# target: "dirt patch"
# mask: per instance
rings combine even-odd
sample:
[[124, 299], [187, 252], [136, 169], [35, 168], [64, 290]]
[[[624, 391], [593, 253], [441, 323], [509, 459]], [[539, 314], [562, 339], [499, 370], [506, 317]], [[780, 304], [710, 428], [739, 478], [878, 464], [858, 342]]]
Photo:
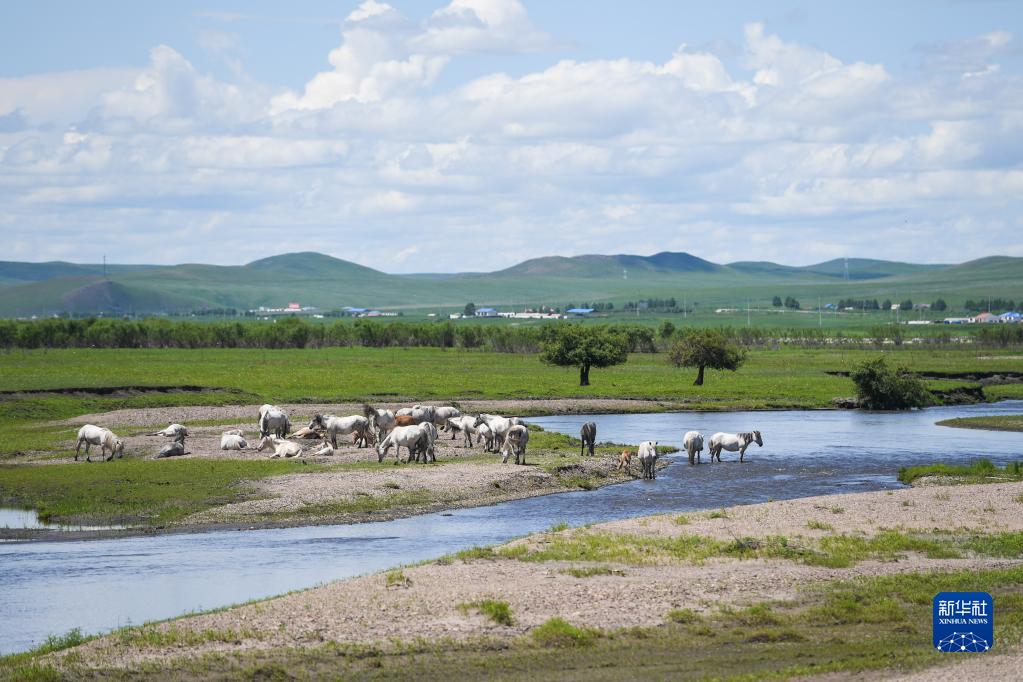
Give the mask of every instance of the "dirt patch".
[[[650, 412], [684, 409], [684, 404], [669, 401], [618, 399], [530, 399], [508, 400], [466, 400], [449, 402], [464, 413], [491, 412], [511, 416], [534, 416], [564, 414], [580, 414]], [[237, 420], [245, 422], [254, 430], [258, 409], [258, 405], [231, 405], [227, 406], [191, 406], [127, 409], [81, 415], [58, 423], [64, 425], [101, 424], [110, 428], [140, 426], [160, 426], [172, 422], [184, 423], [215, 420]], [[339, 415], [362, 414], [362, 403], [306, 403], [300, 404], [280, 404], [296, 425], [318, 413], [327, 413]], [[407, 405], [373, 403], [378, 408], [396, 409]]]
[[243, 398], [250, 395], [236, 389], [207, 387], [192, 385], [171, 385], [167, 386], [130, 386], [78, 387], [31, 390], [25, 389], [0, 391], [0, 398], [17, 398], [34, 397], [50, 395], [70, 395], [78, 397], [103, 397], [126, 398], [149, 394], [187, 393], [204, 394], [226, 394], [233, 395]]

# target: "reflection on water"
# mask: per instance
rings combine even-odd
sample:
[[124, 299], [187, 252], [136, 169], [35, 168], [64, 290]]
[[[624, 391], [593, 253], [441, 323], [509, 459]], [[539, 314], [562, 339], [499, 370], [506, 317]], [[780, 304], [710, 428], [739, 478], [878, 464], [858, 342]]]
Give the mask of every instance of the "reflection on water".
[[1018, 433], [961, 430], [934, 426], [934, 421], [955, 416], [1023, 412], [1023, 403], [1015, 402], [890, 414], [851, 412], [797, 412], [681, 413], [540, 418], [529, 421], [575, 435], [583, 421], [597, 421], [599, 440], [634, 443], [649, 439], [678, 445], [685, 430], [698, 429], [708, 436], [717, 431], [762, 430], [765, 447], [748, 449], [745, 463], [739, 464], [735, 453], [723, 453], [723, 462], [689, 467], [684, 455], [672, 455], [673, 463], [653, 481], [638, 481], [594, 490], [531, 498], [490, 506], [368, 524], [154, 536], [83, 542], [4, 544], [0, 552], [0, 653], [23, 650], [51, 635], [77, 627], [94, 632], [266, 596], [435, 557], [472, 546], [497, 543], [565, 521], [574, 525], [660, 512], [695, 510], [776, 499], [899, 487], [896, 477], [899, 466], [935, 461], [962, 462], [985, 456], [1000, 464], [1021, 457], [1023, 440]]
[[124, 529], [130, 527], [121, 525], [108, 525], [94, 526], [70, 524], [54, 524], [46, 522], [40, 520], [36, 511], [13, 508], [0, 507], [0, 528], [15, 529], [44, 529], [62, 531], [106, 530]]

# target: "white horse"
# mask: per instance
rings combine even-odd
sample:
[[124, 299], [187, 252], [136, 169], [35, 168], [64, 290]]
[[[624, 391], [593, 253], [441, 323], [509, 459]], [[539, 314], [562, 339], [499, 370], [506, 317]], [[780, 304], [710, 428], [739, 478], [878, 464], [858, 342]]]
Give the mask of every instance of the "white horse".
[[439, 436], [437, 428], [432, 422], [424, 422], [417, 426], [423, 434], [418, 444], [415, 448], [415, 461], [419, 462], [421, 454], [423, 463], [432, 462], [436, 462], [435, 448], [435, 444]]
[[702, 451], [704, 447], [704, 437], [699, 431], [688, 431], [683, 438], [683, 447], [688, 455], [690, 465], [694, 465], [698, 461], [702, 460]]
[[162, 447], [156, 458], [163, 458], [181, 456], [188, 454], [192, 454], [185, 450], [185, 434], [179, 434], [173, 442]]
[[474, 425], [475, 418], [470, 416], [459, 416], [449, 420], [448, 425], [452, 435], [451, 439], [454, 440], [458, 433], [462, 433], [464, 437], [466, 447], [470, 447], [473, 445], [472, 436], [480, 432]]
[[642, 477], [645, 479], [656, 479], [656, 462], [659, 457], [657, 450], [657, 441], [644, 441], [639, 446], [637, 456], [641, 465], [642, 471]]
[[226, 432], [222, 436], [220, 446], [222, 450], [241, 450], [249, 448], [247, 441], [240, 435]]
[[119, 458], [123, 458], [124, 443], [109, 429], [88, 424], [79, 429], [77, 436], [75, 461], [78, 461], [81, 445], [85, 443], [86, 462], [92, 462], [89, 453], [91, 445], [99, 445], [101, 449], [101, 457], [106, 455], [106, 451], [110, 449], [110, 457], [105, 457], [105, 461], [111, 461], [116, 453]]
[[481, 423], [472, 427], [476, 429], [477, 437], [477, 444], [482, 441], [484, 444], [484, 450], [487, 452], [496, 452], [494, 433], [486, 423]]
[[368, 419], [361, 415], [354, 415], [342, 418], [330, 415], [322, 415], [316, 414], [310, 422], [307, 428], [312, 429], [322, 429], [325, 433], [325, 439], [329, 438], [333, 448], [337, 448], [337, 439], [338, 435], [357, 434], [356, 443], [366, 443], [365, 433], [369, 430], [370, 426]]
[[291, 429], [291, 423], [289, 418], [281, 409], [273, 405], [265, 404], [260, 407], [259, 413], [258, 424], [260, 431], [260, 435], [265, 438], [270, 435], [271, 431], [279, 438], [285, 437]]
[[432, 420], [433, 424], [439, 428], [445, 428], [450, 420], [460, 417], [461, 415], [460, 411], [456, 408], [451, 406], [442, 406], [434, 409], [434, 415]]
[[473, 425], [477, 428], [484, 424], [488, 426], [493, 435], [493, 446], [495, 450], [500, 448], [503, 444], [507, 433], [513, 426], [520, 425], [515, 423], [510, 419], [496, 415], [479, 413], [474, 421]]
[[503, 458], [501, 463], [507, 463], [509, 456], [513, 451], [515, 455], [515, 464], [526, 465], [526, 448], [529, 438], [529, 432], [527, 427], [523, 425], [512, 425], [507, 431], [502, 449]]
[[406, 462], [411, 461], [414, 455], [414, 451], [425, 434], [417, 425], [399, 426], [392, 429], [388, 434], [377, 446], [378, 462], [382, 462], [392, 446], [396, 448], [396, 463], [400, 462], [400, 447], [406, 447], [409, 452]]
[[435, 408], [432, 406], [425, 406], [417, 404], [409, 408], [402, 408], [395, 412], [395, 416], [408, 416], [412, 417], [414, 424], [419, 424], [425, 421], [434, 422]]
[[150, 435], [157, 436], [163, 436], [176, 439], [180, 435], [188, 436], [190, 435], [186, 427], [180, 424], [175, 423], [171, 423], [166, 428]]
[[299, 444], [277, 437], [264, 436], [257, 447], [257, 451], [261, 451], [268, 447], [272, 447], [275, 452], [270, 458], [276, 458], [283, 457], [288, 458], [296, 456], [302, 453], [304, 447]]
[[761, 447], [763, 446], [763, 440], [760, 432], [756, 430], [750, 432], [732, 433], [717, 432], [711, 437], [708, 448], [713, 463], [715, 456], [720, 463], [720, 454], [723, 449], [732, 452], [738, 451], [740, 454], [740, 461], [742, 463], [745, 451], [750, 444], [754, 442]]
[[378, 440], [382, 439], [389, 431], [395, 427], [395, 415], [391, 410], [374, 408], [367, 404], [363, 404], [363, 414], [370, 422], [375, 427]]

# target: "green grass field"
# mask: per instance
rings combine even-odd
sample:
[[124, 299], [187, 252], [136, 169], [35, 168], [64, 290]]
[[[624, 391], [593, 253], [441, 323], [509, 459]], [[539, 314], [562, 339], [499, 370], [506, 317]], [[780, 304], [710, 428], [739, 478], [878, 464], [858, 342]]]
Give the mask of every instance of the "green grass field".
[[[54, 422], [81, 414], [122, 408], [185, 405], [250, 404], [264, 402], [397, 402], [516, 398], [653, 398], [684, 409], [824, 408], [836, 397], [854, 395], [851, 380], [839, 374], [880, 351], [790, 349], [751, 351], [746, 365], [736, 373], [709, 371], [705, 386], [693, 387], [694, 372], [672, 369], [661, 354], [633, 354], [626, 365], [592, 371], [590, 387], [579, 387], [576, 369], [544, 366], [535, 355], [430, 349], [333, 348], [297, 350], [103, 350], [14, 351], [0, 354], [0, 418], [7, 427], [0, 457], [10, 463], [0, 468], [0, 491], [6, 499], [58, 518], [97, 515], [107, 520], [130, 518], [159, 524], [249, 494], [240, 482], [294, 470], [287, 462], [236, 463], [193, 460], [166, 462], [117, 461], [91, 468], [68, 465], [48, 465], [45, 470], [15, 463], [23, 452], [66, 452], [74, 438], [74, 427]], [[921, 372], [985, 372], [1019, 370], [1018, 356], [990, 351], [913, 349], [888, 352], [893, 362]], [[529, 446], [536, 452], [575, 449], [571, 442], [556, 442], [555, 434], [538, 434]], [[1022, 384], [1005, 384], [985, 388], [989, 397], [1023, 397]], [[932, 382], [935, 387], [948, 388], [965, 382], [945, 379]], [[579, 487], [593, 486], [594, 481], [579, 479]], [[573, 462], [559, 460], [549, 466], [559, 467]], [[131, 495], [121, 495], [118, 486], [131, 489]]]
[[[852, 394], [852, 383], [827, 372], [847, 372], [857, 363], [879, 356], [876, 350], [786, 348], [750, 351], [746, 365], [736, 373], [709, 371], [705, 386], [692, 386], [696, 371], [671, 369], [663, 354], [633, 354], [626, 365], [592, 371], [591, 386], [579, 387], [577, 369], [544, 366], [535, 355], [418, 348], [410, 349], [328, 348], [287, 350], [223, 349], [85, 349], [34, 351], [18, 350], [0, 354], [0, 391], [19, 392], [79, 388], [87, 392], [106, 387], [195, 386], [222, 391], [210, 393], [168, 392], [109, 398], [98, 395], [2, 396], [3, 417], [12, 420], [68, 416], [69, 405], [149, 405], [243, 403], [265, 400], [292, 402], [374, 400], [437, 400], [570, 397], [609, 397], [662, 399], [691, 403], [698, 407], [824, 407], [833, 397]], [[1019, 371], [1023, 363], [1010, 351], [907, 349], [884, 353], [892, 362], [920, 372], [972, 372]], [[1011, 385], [990, 387], [993, 392], [1016, 389]]]

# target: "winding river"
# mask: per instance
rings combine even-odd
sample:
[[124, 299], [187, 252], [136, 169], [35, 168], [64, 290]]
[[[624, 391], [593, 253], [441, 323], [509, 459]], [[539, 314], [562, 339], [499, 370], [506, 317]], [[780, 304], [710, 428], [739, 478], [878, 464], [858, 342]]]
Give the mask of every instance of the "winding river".
[[563, 522], [575, 525], [661, 512], [694, 510], [770, 500], [901, 487], [895, 477], [900, 466], [938, 461], [962, 463], [983, 456], [997, 463], [1023, 458], [1023, 435], [1017, 433], [954, 429], [934, 425], [945, 418], [1022, 412], [1023, 400], [889, 414], [849, 411], [798, 411], [561, 416], [531, 419], [549, 429], [577, 435], [582, 421], [597, 421], [599, 440], [634, 443], [648, 439], [678, 445], [685, 430], [698, 429], [708, 436], [716, 431], [762, 430], [765, 447], [752, 446], [741, 466], [735, 453], [723, 453], [724, 463], [688, 467], [683, 453], [653, 481], [638, 481], [599, 489], [524, 499], [490, 506], [368, 524], [182, 534], [75, 542], [0, 544], [0, 654], [26, 650], [51, 635], [77, 628], [90, 633], [240, 602], [431, 558], [476, 545], [498, 543]]

